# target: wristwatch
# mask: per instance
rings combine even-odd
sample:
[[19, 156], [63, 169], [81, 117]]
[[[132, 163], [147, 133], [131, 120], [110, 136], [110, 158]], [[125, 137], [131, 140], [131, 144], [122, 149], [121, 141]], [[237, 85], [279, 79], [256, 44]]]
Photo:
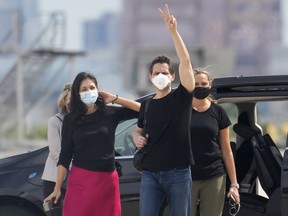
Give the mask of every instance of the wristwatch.
[[237, 183], [235, 184], [230, 184], [230, 187], [237, 187], [235, 188], [239, 189], [239, 184]]

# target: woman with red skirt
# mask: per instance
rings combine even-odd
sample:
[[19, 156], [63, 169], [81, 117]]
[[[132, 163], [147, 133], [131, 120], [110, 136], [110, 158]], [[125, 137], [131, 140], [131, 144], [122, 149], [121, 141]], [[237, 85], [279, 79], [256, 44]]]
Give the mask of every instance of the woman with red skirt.
[[[115, 131], [119, 122], [123, 120], [137, 117], [141, 105], [137, 102], [113, 95], [109, 93], [98, 90], [98, 84], [96, 79], [91, 73], [83, 72], [77, 75], [73, 83], [71, 93], [70, 113], [66, 115], [63, 122], [62, 133], [61, 151], [58, 163], [56, 184], [53, 193], [44, 200], [44, 202], [51, 200], [56, 203], [61, 195], [61, 187], [69, 169], [69, 166], [72, 160], [72, 167], [69, 174], [67, 188], [63, 208], [63, 216], [121, 216], [121, 208], [119, 184], [118, 175], [115, 169], [115, 158], [114, 149]], [[126, 107], [130, 109], [124, 109], [118, 106], [109, 106], [105, 104], [113, 102]]]

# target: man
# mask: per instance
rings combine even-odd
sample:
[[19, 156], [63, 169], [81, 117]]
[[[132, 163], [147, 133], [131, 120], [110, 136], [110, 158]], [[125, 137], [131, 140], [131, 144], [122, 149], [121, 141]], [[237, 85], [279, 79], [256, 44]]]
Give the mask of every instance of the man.
[[[192, 179], [191, 176], [190, 165], [194, 163], [190, 143], [190, 136], [189, 129], [191, 109], [192, 93], [194, 89], [194, 76], [189, 54], [185, 45], [177, 30], [177, 23], [175, 18], [170, 13], [168, 5], [165, 5], [165, 13], [160, 9], [158, 9], [160, 15], [165, 22], [173, 42], [180, 62], [179, 69], [180, 85], [173, 91], [171, 87], [171, 83], [175, 78], [175, 73], [171, 62], [169, 58], [165, 56], [158, 56], [151, 62], [149, 77], [156, 89], [156, 94], [148, 102], [144, 101], [141, 105], [137, 126], [133, 134], [133, 139], [138, 149], [142, 148], [146, 145], [146, 154], [143, 161], [143, 169], [140, 194], [140, 216], [157, 216], [159, 212], [164, 197], [166, 198], [169, 206], [171, 216], [186, 216], [190, 215], [190, 201]], [[143, 135], [144, 117], [146, 121], [145, 130]], [[148, 105], [148, 109], [145, 114], [145, 106]]]

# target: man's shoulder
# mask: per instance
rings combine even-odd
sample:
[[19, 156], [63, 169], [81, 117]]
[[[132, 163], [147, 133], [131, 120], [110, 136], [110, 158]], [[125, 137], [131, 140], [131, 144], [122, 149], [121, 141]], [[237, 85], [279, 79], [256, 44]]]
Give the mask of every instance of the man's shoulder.
[[184, 93], [192, 95], [193, 91], [191, 92], [189, 92], [180, 82], [179, 85], [175, 87], [172, 88], [172, 90], [176, 91], [180, 91]]
[[193, 92], [189, 92], [181, 83], [178, 86], [178, 87], [173, 88], [172, 91], [172, 95], [176, 95], [181, 97], [182, 98], [190, 100], [191, 99], [192, 101], [193, 96]]

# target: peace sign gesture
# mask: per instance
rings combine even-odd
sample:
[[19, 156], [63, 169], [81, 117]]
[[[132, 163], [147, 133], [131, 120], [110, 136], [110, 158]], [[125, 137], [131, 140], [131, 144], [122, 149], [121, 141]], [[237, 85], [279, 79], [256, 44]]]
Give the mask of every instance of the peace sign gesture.
[[174, 16], [170, 14], [169, 8], [167, 4], [165, 4], [165, 14], [159, 7], [158, 11], [160, 15], [163, 19], [165, 22], [167, 27], [170, 32], [178, 30], [177, 29], [177, 22]]

